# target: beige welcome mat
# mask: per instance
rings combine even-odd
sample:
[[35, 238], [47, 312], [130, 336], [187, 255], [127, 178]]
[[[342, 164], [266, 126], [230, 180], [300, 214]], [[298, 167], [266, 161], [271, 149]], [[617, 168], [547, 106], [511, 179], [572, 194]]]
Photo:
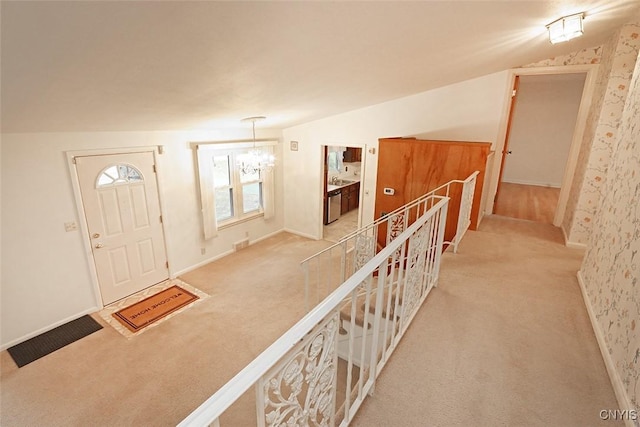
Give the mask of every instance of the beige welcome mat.
[[129, 338], [138, 335], [146, 330], [159, 324], [208, 297], [205, 293], [178, 279], [172, 279], [153, 286], [106, 307], [99, 313], [102, 318], [121, 334]]

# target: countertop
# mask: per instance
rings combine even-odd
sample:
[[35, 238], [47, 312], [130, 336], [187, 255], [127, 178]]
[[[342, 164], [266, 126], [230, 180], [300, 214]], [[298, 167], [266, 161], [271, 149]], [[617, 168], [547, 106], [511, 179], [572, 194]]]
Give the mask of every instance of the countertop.
[[353, 181], [349, 183], [341, 185], [328, 184], [327, 187], [327, 192], [331, 192], [348, 186], [360, 182], [360, 178], [358, 177], [355, 177], [351, 178], [343, 178], [346, 180]]

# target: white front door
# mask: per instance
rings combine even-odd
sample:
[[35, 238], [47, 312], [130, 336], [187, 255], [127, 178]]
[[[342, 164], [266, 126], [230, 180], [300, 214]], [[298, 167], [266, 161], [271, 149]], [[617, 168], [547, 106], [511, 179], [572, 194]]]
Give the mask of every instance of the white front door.
[[91, 245], [103, 303], [106, 305], [164, 280], [169, 277], [154, 161], [154, 156], [152, 152], [75, 157], [78, 176]]

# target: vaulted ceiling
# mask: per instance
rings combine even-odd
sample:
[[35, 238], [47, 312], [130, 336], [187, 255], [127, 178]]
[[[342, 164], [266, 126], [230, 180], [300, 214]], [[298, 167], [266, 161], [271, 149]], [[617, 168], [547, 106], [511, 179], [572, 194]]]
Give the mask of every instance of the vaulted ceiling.
[[[53, 2], [1, 1], [1, 84], [2, 132], [142, 131], [240, 127], [240, 118], [256, 115], [268, 116], [265, 127], [282, 128], [424, 91], [603, 43], [618, 27], [640, 13], [640, 3], [636, 0], [447, 1], [412, 1], [184, 2], [75, 1]], [[545, 25], [562, 15], [586, 11], [584, 37], [553, 46], [546, 37]]]

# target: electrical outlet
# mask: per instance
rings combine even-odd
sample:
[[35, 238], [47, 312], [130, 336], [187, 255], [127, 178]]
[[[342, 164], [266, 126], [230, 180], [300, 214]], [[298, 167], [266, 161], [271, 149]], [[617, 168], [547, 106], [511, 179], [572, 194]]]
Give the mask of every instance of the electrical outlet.
[[77, 224], [76, 222], [66, 222], [68, 223], [64, 223], [65, 231], [68, 232], [74, 231], [78, 229]]
[[201, 249], [201, 255], [204, 255], [206, 253], [206, 249], [207, 248], [203, 247]]

